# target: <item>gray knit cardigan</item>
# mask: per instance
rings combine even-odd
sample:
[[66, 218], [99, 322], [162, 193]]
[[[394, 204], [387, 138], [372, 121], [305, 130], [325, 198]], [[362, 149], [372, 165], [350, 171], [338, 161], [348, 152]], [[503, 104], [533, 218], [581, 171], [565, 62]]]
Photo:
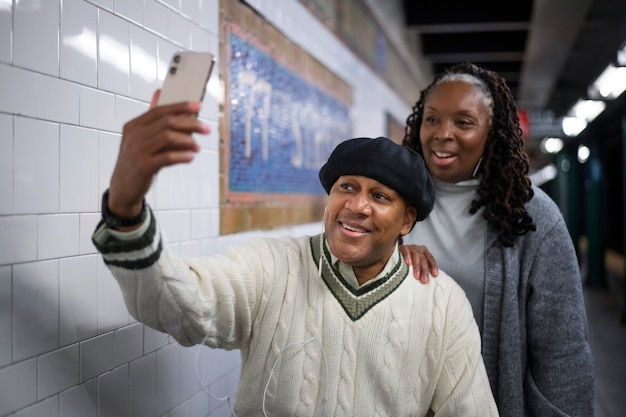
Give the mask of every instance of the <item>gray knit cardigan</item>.
[[501, 417], [536, 417], [569, 416], [592, 417], [595, 387], [593, 360], [588, 339], [588, 332], [579, 265], [574, 247], [563, 218], [557, 206], [541, 189], [534, 187], [535, 196], [525, 205], [538, 230], [516, 238], [514, 247], [505, 248], [497, 241], [497, 232], [489, 226], [485, 243], [485, 291], [482, 353]]

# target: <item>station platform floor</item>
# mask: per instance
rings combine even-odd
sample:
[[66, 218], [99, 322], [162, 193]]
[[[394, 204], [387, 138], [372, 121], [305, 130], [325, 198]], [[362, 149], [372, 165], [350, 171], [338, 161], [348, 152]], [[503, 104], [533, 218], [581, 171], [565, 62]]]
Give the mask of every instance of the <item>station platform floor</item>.
[[619, 296], [619, 292], [585, 286], [584, 291], [585, 302], [589, 327], [589, 339], [595, 362], [596, 388], [595, 411], [594, 417], [626, 417], [626, 324], [621, 321], [625, 301]]

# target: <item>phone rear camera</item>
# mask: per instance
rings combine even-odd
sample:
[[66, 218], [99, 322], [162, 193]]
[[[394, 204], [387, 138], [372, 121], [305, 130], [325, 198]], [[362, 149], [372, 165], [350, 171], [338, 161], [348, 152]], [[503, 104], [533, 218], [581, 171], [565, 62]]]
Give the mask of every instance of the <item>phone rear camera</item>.
[[177, 70], [177, 67], [171, 67], [169, 72], [173, 75], [176, 74]]
[[173, 60], [175, 63], [179, 63], [181, 58], [180, 55], [179, 56], [178, 54], [174, 56]]

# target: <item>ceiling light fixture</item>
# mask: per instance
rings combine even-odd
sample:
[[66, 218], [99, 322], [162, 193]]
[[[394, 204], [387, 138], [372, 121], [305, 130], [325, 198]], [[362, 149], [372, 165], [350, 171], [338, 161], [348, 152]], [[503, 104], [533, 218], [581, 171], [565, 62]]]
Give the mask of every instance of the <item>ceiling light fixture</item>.
[[[588, 93], [589, 97], [608, 100], [616, 99], [618, 97], [626, 90], [626, 66], [616, 66], [610, 63], [601, 74], [596, 79], [588, 89]], [[621, 51], [624, 56], [623, 58], [626, 62], [626, 47], [618, 52], [618, 58]]]

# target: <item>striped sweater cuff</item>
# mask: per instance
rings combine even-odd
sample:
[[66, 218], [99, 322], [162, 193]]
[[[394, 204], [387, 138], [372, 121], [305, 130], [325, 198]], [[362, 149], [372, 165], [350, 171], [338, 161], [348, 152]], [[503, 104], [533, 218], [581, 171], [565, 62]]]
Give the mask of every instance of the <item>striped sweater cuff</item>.
[[105, 264], [132, 270], [144, 269], [152, 265], [158, 261], [162, 250], [162, 246], [161, 235], [157, 229], [156, 221], [151, 209], [147, 207], [148, 213], [145, 224], [141, 226], [138, 230], [130, 232], [121, 232], [110, 229], [102, 220], [97, 226], [92, 236], [92, 241], [103, 257]]

